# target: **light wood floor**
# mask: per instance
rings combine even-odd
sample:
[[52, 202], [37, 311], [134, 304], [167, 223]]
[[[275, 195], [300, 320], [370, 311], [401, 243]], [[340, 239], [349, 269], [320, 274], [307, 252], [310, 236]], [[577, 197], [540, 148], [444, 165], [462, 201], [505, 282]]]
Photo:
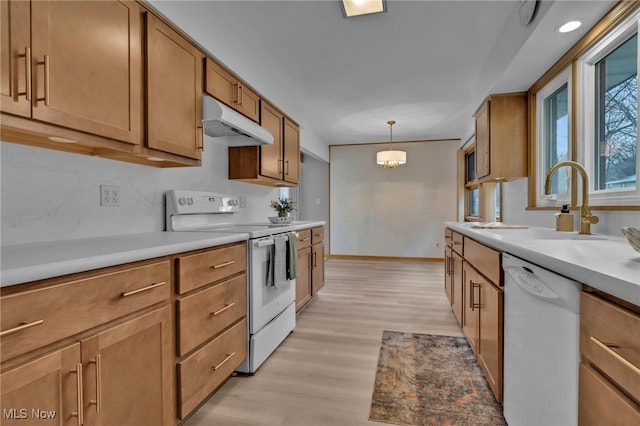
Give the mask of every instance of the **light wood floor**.
[[326, 261], [326, 284], [315, 299], [298, 314], [296, 329], [271, 356], [252, 377], [233, 377], [188, 420], [187, 426], [288, 425], [294, 426], [357, 425], [383, 425], [368, 419], [382, 332], [388, 330], [458, 336], [462, 335], [443, 291], [443, 263], [343, 260], [331, 259]]

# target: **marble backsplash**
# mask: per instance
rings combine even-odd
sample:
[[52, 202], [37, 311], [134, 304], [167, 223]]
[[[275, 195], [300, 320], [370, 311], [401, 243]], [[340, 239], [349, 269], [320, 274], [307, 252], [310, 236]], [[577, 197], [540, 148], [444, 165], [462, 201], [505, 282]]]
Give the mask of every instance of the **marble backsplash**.
[[[263, 221], [274, 213], [269, 207], [269, 201], [279, 196], [280, 189], [228, 180], [228, 152], [224, 141], [207, 137], [201, 167], [160, 169], [106, 159], [25, 146], [4, 142], [0, 142], [1, 176], [1, 229], [0, 240], [2, 245], [157, 231], [164, 231], [164, 191], [171, 189], [190, 189], [244, 195], [247, 201], [247, 208], [242, 209], [229, 221], [248, 222]], [[100, 185], [118, 185], [121, 191], [121, 207], [100, 207]]]

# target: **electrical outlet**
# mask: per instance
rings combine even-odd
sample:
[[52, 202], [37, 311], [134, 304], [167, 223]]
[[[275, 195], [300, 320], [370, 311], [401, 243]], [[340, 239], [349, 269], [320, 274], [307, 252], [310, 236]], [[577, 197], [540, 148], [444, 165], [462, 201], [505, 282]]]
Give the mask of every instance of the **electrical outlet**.
[[100, 185], [100, 196], [101, 194], [100, 202], [100, 206], [105, 207], [120, 207], [120, 187], [111, 185]]

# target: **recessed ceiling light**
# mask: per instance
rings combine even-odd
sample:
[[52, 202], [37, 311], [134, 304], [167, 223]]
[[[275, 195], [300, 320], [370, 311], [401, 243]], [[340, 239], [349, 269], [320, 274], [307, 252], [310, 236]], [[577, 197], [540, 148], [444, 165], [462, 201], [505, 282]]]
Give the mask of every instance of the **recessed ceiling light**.
[[55, 136], [51, 136], [47, 138], [51, 140], [52, 141], [62, 143], [67, 143], [72, 144], [70, 143], [75, 143], [78, 141], [62, 137]]
[[340, 1], [342, 11], [345, 18], [356, 16], [386, 12], [386, 0], [342, 0]]
[[567, 33], [575, 30], [581, 26], [583, 22], [575, 20], [574, 20], [572, 21], [566, 22], [566, 23], [557, 28], [557, 31], [561, 33]]
[[159, 157], [152, 156], [148, 156], [147, 159], [150, 161], [159, 162], [166, 161], [163, 158]]

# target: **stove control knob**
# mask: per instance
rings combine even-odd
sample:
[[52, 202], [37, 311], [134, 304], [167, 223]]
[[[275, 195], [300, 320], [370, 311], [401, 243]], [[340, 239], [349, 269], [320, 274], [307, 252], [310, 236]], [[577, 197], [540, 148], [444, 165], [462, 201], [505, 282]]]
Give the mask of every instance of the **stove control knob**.
[[181, 198], [178, 198], [178, 203], [181, 205], [185, 205], [186, 201], [187, 200], [183, 197], [179, 197]]
[[193, 205], [194, 201], [192, 197], [188, 197], [187, 200], [187, 204], [189, 205]]

